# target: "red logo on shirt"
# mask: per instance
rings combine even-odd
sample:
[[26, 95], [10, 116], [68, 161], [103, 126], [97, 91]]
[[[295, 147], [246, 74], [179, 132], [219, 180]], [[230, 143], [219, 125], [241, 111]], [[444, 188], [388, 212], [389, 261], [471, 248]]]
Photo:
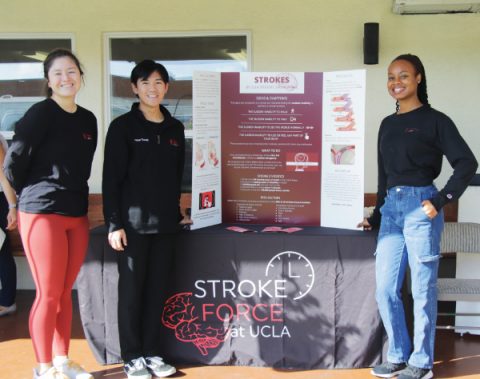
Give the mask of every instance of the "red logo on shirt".
[[173, 146], [178, 147], [179, 145], [177, 141], [177, 140], [172, 138], [172, 139], [169, 140], [169, 144]]
[[84, 140], [92, 140], [93, 137], [92, 136], [90, 133], [83, 133], [82, 135]]

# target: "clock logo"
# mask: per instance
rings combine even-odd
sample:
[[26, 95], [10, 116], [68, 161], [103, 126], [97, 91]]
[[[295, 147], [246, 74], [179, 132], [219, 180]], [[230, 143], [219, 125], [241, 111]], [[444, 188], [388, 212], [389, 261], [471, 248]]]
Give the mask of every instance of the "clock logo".
[[272, 276], [281, 275], [290, 285], [289, 292], [292, 292], [294, 296], [293, 299], [297, 300], [308, 294], [312, 288], [315, 279], [315, 275], [313, 267], [310, 261], [305, 256], [300, 253], [292, 251], [285, 251], [274, 256], [269, 262], [266, 267], [265, 276]]

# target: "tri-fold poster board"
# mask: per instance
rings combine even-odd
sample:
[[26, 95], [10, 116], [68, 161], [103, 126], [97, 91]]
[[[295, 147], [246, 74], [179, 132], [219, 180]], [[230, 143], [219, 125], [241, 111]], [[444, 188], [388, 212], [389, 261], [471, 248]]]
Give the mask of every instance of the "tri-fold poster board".
[[365, 70], [330, 72], [227, 72], [195, 72], [193, 79], [193, 133], [192, 198], [191, 215], [194, 229], [221, 223], [307, 225], [354, 229], [363, 218], [364, 190], [365, 75]]

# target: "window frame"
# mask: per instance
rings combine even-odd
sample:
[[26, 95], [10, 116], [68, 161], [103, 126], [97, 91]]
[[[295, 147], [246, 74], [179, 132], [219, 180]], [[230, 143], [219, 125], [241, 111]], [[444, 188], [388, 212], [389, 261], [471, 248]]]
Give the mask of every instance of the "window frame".
[[[104, 114], [105, 136], [112, 120], [111, 113], [112, 88], [110, 67], [110, 63], [112, 55], [110, 42], [112, 39], [135, 38], [167, 38], [196, 37], [243, 36], [246, 38], [247, 66], [247, 71], [251, 71], [252, 67], [251, 40], [251, 32], [247, 30], [224, 30], [220, 31], [208, 31], [186, 32], [108, 32], [104, 33], [103, 40], [104, 60], [103, 64], [105, 81], [104, 82]], [[192, 131], [186, 130], [186, 138], [193, 138]]]

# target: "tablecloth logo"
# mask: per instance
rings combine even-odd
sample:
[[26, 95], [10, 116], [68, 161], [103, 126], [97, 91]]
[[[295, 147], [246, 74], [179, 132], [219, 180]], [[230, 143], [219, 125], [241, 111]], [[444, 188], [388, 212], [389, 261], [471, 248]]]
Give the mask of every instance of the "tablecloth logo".
[[285, 251], [274, 256], [267, 265], [265, 273], [265, 276], [276, 276], [281, 272], [285, 278], [286, 284], [291, 286], [292, 290], [290, 292], [294, 300], [300, 299], [308, 294], [312, 288], [315, 280], [315, 272], [311, 263], [303, 254], [292, 251]]
[[166, 301], [162, 317], [163, 325], [175, 331], [175, 337], [180, 341], [186, 343], [192, 343], [202, 355], [208, 355], [210, 349], [218, 348], [227, 338], [290, 338], [291, 334], [284, 322], [284, 309], [285, 299], [298, 301], [306, 296], [312, 288], [315, 280], [315, 274], [312, 264], [306, 256], [300, 253], [292, 251], [285, 251], [275, 255], [267, 264], [265, 268], [265, 277], [254, 280], [244, 279], [239, 281], [230, 279], [199, 279], [194, 282], [194, 290], [182, 292], [173, 295]]

